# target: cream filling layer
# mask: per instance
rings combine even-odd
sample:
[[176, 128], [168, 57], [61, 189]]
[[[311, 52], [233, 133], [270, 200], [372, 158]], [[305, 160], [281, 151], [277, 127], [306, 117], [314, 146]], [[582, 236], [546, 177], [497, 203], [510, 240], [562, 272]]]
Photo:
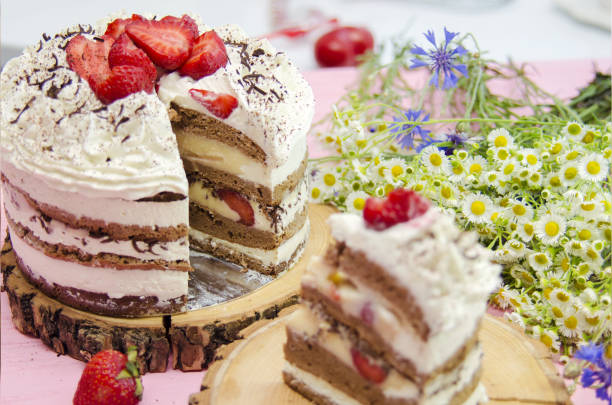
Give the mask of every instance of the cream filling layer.
[[23, 240], [9, 227], [13, 247], [16, 253], [29, 268], [35, 278], [44, 279], [47, 283], [97, 293], [106, 294], [112, 299], [118, 299], [127, 296], [147, 297], [154, 296], [161, 302], [187, 295], [188, 272], [165, 270], [120, 270], [112, 268], [101, 268], [85, 266], [81, 264], [49, 257], [42, 252], [30, 246], [27, 242]]
[[[307, 202], [307, 182], [305, 180], [291, 192], [286, 195], [280, 203], [277, 209], [281, 214], [276, 226], [265, 213], [269, 207], [260, 205], [255, 201], [246, 199], [253, 209], [254, 215], [254, 223], [251, 228], [271, 232], [278, 234], [282, 234], [287, 227], [303, 209]], [[226, 202], [213, 195], [213, 190], [207, 187], [203, 187], [202, 183], [197, 182], [190, 184], [189, 195], [191, 201], [196, 203], [203, 208], [236, 222], [240, 220], [240, 216], [237, 212], [230, 208]]]
[[[342, 391], [337, 389], [326, 381], [286, 361], [283, 370], [288, 373], [308, 387], [314, 392], [335, 404], [342, 405], [362, 405], [362, 403], [349, 396]], [[463, 404], [464, 405], [474, 405], [487, 403], [488, 399], [483, 386], [479, 384]], [[420, 404], [437, 405], [449, 403], [435, 397], [423, 400]]]
[[374, 329], [382, 339], [400, 355], [412, 362], [420, 374], [428, 374], [443, 364], [456, 353], [475, 332], [479, 319], [467, 318], [453, 329], [430, 336], [427, 341], [421, 340], [407, 320], [398, 315], [398, 309], [377, 292], [356, 280], [350, 279], [354, 286], [347, 283], [342, 283], [338, 286], [329, 280], [328, 276], [337, 270], [320, 257], [314, 257], [309, 265], [302, 279], [302, 285], [315, 289], [326, 296], [331, 300], [338, 302], [343, 312], [360, 319], [363, 308], [368, 306], [372, 316], [372, 323], [370, 327]]
[[287, 160], [279, 166], [271, 166], [260, 162], [250, 157], [234, 147], [213, 139], [198, 135], [188, 134], [178, 134], [177, 139], [180, 152], [184, 159], [190, 160], [196, 163], [229, 173], [247, 181], [262, 185], [271, 189], [282, 183], [290, 175], [298, 169], [303, 161], [307, 151], [306, 142], [299, 142], [291, 149]]
[[90, 236], [89, 231], [82, 229], [69, 227], [65, 223], [52, 219], [48, 220], [42, 217], [41, 213], [34, 209], [20, 192], [10, 185], [5, 185], [2, 191], [7, 216], [24, 227], [28, 228], [41, 241], [54, 245], [60, 244], [78, 249], [82, 252], [93, 255], [101, 253], [106, 253], [137, 258], [143, 260], [164, 260], [168, 261], [189, 260], [189, 249], [188, 238], [184, 237], [174, 241], [151, 244], [141, 241], [124, 240], [120, 241], [103, 238], [94, 238]]
[[331, 385], [326, 381], [292, 364], [285, 360], [283, 370], [308, 387], [317, 394], [325, 398], [336, 405], [362, 405], [362, 403], [347, 395], [347, 394]]
[[[311, 340], [315, 340], [317, 344], [332, 354], [346, 365], [359, 373], [353, 362], [351, 352], [351, 341], [341, 333], [331, 330], [330, 326], [320, 318], [308, 307], [302, 306], [287, 320], [287, 328], [291, 331]], [[464, 388], [471, 380], [480, 367], [482, 353], [480, 347], [476, 347], [469, 353], [461, 364], [450, 372], [439, 375], [427, 382], [424, 388], [423, 399], [429, 398], [432, 400], [423, 402], [434, 404], [448, 403], [453, 396]], [[390, 369], [386, 378], [379, 386], [385, 396], [393, 398], [419, 398], [421, 395], [415, 383], [398, 373], [395, 369]], [[376, 364], [379, 360], [371, 358], [370, 362]]]
[[33, 176], [16, 168], [4, 161], [2, 168], [3, 172], [13, 186], [25, 192], [34, 200], [60, 209], [79, 218], [101, 219], [107, 223], [117, 223], [123, 225], [131, 225], [159, 227], [177, 226], [181, 224], [188, 224], [188, 199], [166, 202], [135, 201], [118, 198], [106, 198], [88, 197], [78, 192], [64, 191], [59, 191], [49, 186], [37, 176]]
[[[194, 229], [190, 229], [190, 237], [202, 243], [208, 243], [213, 246], [221, 246], [232, 251], [243, 254], [261, 261], [264, 266], [272, 265], [276, 265], [284, 262], [289, 261], [300, 245], [303, 242], [307, 239], [309, 233], [310, 225], [308, 218], [303, 227], [290, 238], [284, 242], [275, 249], [269, 250], [258, 248], [254, 248], [231, 242], [219, 238], [213, 237], [200, 231]], [[298, 256], [293, 260], [297, 260]]]

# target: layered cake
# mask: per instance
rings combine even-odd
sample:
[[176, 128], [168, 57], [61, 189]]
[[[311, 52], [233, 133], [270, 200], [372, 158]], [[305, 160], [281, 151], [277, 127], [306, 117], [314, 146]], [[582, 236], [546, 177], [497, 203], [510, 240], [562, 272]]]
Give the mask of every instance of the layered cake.
[[399, 189], [390, 193], [387, 200], [368, 199], [363, 217], [351, 214], [334, 214], [329, 221], [335, 242], [323, 258], [314, 259], [304, 274], [301, 287], [302, 301], [300, 307], [287, 322], [287, 342], [284, 348], [286, 361], [283, 373], [285, 383], [317, 404], [475, 404], [486, 402], [486, 395], [480, 383], [482, 353], [477, 337], [477, 331], [486, 307], [487, 298], [499, 279], [499, 268], [491, 263], [489, 251], [478, 244], [476, 235], [458, 230], [451, 218], [430, 207], [427, 201], [413, 192]]
[[0, 77], [0, 94], [3, 202], [11, 240], [19, 266], [26, 278], [46, 293], [67, 304], [96, 313], [119, 316], [134, 316], [181, 311], [186, 299], [189, 274], [189, 238], [193, 248], [267, 274], [279, 274], [299, 258], [308, 235], [305, 183], [306, 135], [314, 110], [313, 93], [297, 69], [265, 40], [250, 39], [236, 25], [210, 29], [189, 16], [154, 19], [135, 15], [105, 20], [96, 26], [79, 25], [43, 39], [6, 64]]

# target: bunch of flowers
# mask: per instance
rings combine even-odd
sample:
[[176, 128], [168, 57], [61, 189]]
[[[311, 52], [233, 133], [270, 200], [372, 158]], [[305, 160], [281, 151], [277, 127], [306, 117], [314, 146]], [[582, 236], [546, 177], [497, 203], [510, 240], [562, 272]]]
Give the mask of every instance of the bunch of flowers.
[[[445, 42], [437, 47], [432, 31], [425, 35], [434, 48], [428, 52], [419, 47], [408, 47], [398, 54], [381, 82], [382, 90], [368, 93], [374, 84], [361, 82], [361, 90], [349, 94], [343, 106], [334, 110], [329, 127], [319, 133], [321, 140], [334, 153], [312, 161], [311, 201], [334, 204], [343, 211], [360, 212], [369, 196], [382, 197], [395, 188], [406, 187], [422, 193], [443, 211], [454, 217], [459, 227], [477, 232], [481, 243], [494, 251], [495, 260], [503, 265], [503, 282], [491, 297], [491, 303], [507, 311], [505, 316], [556, 353], [568, 356], [587, 344], [596, 344], [603, 354], [612, 352], [612, 272], [610, 264], [612, 229], [612, 201], [610, 169], [612, 165], [612, 123], [598, 120], [585, 125], [580, 114], [555, 100], [554, 113], [537, 105], [527, 96], [525, 104], [532, 106], [532, 115], [524, 117], [516, 115], [514, 108], [523, 106], [518, 101], [488, 94], [484, 72], [492, 68], [477, 55], [471, 55], [460, 45], [450, 46], [458, 34], [445, 31]], [[460, 118], [432, 119], [423, 101], [416, 109], [405, 110], [397, 93], [409, 95], [418, 93], [389, 83], [400, 77], [397, 65], [406, 62], [407, 48], [418, 58], [411, 61], [411, 67], [428, 66], [432, 71], [430, 86], [454, 91], [453, 98], [462, 93], [464, 110]], [[596, 374], [585, 368], [583, 384]], [[366, 79], [380, 72], [370, 67]], [[609, 371], [610, 357], [602, 360]], [[609, 382], [599, 393], [608, 393]], [[532, 90], [537, 88], [522, 78]]]

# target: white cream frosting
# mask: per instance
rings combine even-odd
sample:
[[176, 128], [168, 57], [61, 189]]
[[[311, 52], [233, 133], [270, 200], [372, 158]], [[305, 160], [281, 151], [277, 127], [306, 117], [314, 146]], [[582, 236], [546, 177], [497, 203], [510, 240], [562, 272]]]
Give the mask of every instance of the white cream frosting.
[[76, 263], [53, 258], [32, 247], [11, 229], [11, 241], [16, 253], [31, 270], [35, 278], [44, 280], [51, 285], [56, 284], [60, 286], [69, 287], [96, 293], [104, 293], [114, 300], [126, 296], [155, 296], [162, 302], [185, 295], [187, 290], [188, 272], [165, 270], [120, 270], [112, 268], [105, 268], [91, 267]]
[[[303, 181], [300, 186], [295, 188], [282, 199], [277, 208], [273, 206], [262, 206], [257, 201], [247, 200], [254, 212], [254, 223], [251, 228], [282, 235], [287, 226], [294, 220], [296, 216], [302, 212], [307, 202], [307, 182]], [[191, 183], [189, 190], [189, 196], [191, 201], [210, 211], [220, 215], [232, 221], [238, 222], [241, 218], [237, 212], [230, 208], [228, 204], [214, 195], [212, 189], [205, 187], [200, 183]], [[277, 211], [278, 219], [276, 222], [272, 221], [267, 213], [271, 208]]]
[[120, 197], [114, 198], [98, 198], [85, 195], [75, 191], [69, 191], [59, 192], [37, 176], [33, 176], [25, 171], [19, 169], [4, 161], [3, 173], [9, 180], [10, 184], [27, 193], [30, 198], [39, 203], [44, 203], [73, 215], [78, 219], [87, 218], [100, 219], [108, 223], [115, 223], [123, 225], [132, 225], [157, 227], [169, 227], [188, 224], [188, 199], [166, 202], [140, 201], [126, 200]]
[[350, 214], [333, 214], [329, 220], [333, 237], [337, 240], [345, 243], [349, 248], [364, 253], [367, 259], [382, 268], [398, 283], [409, 291], [422, 311], [424, 319], [430, 330], [430, 336], [440, 335], [468, 327], [472, 329], [485, 310], [488, 296], [500, 280], [500, 267], [491, 262], [491, 252], [478, 244], [476, 234], [460, 231], [451, 218], [432, 208], [425, 214], [413, 220], [378, 231], [367, 227], [362, 217]]
[[[422, 393], [414, 382], [402, 375], [392, 368], [388, 372], [387, 376], [383, 382], [378, 385], [387, 398], [417, 399], [424, 404], [439, 404], [448, 403], [456, 393], [460, 391], [469, 384], [480, 367], [482, 352], [479, 347], [475, 347], [457, 367], [448, 372], [440, 374], [427, 382]], [[307, 339], [316, 341], [319, 346], [331, 353], [348, 367], [359, 373], [353, 362], [351, 352], [351, 344], [349, 340], [342, 332], [332, 329], [329, 324], [323, 321], [308, 307], [303, 306], [291, 315], [287, 323], [288, 330], [298, 334]], [[376, 362], [376, 359], [370, 359], [371, 362]]]
[[306, 143], [306, 137], [314, 112], [314, 98], [310, 86], [284, 53], [277, 52], [267, 39], [250, 38], [237, 25], [227, 25], [214, 29], [225, 42], [229, 61], [226, 66], [217, 70], [214, 74], [195, 80], [187, 76], [180, 76], [178, 72], [174, 72], [161, 78], [158, 94], [161, 99], [168, 107], [172, 101], [183, 107], [211, 115], [209, 111], [189, 95], [189, 90], [194, 88], [233, 95], [238, 101], [238, 107], [222, 122], [237, 129], [247, 136], [265, 152], [267, 166], [278, 167], [286, 163], [293, 149], [297, 147], [302, 148]]
[[[232, 251], [247, 255], [261, 261], [264, 266], [276, 265], [284, 262], [290, 260], [302, 242], [304, 242], [308, 237], [310, 226], [309, 220], [306, 220], [305, 225], [291, 237], [285, 241], [275, 249], [269, 250], [258, 248], [249, 247], [211, 236], [195, 229], [190, 229], [189, 234], [193, 240], [206, 244], [210, 243], [214, 246], [221, 246]], [[296, 255], [292, 262], [297, 261], [303, 252], [303, 248]]]
[[26, 172], [41, 179], [51, 187], [59, 191], [78, 192], [91, 197], [114, 197], [132, 200], [151, 196], [164, 191], [186, 194], [187, 183], [165, 106], [154, 93], [139, 92], [105, 106], [95, 96], [87, 83], [69, 68], [63, 48], [71, 38], [84, 29], [94, 35], [89, 25], [67, 29], [49, 40], [42, 40], [39, 45], [27, 48], [22, 55], [9, 61], [0, 75], [0, 109], [1, 143], [3, 160]]
[[40, 212], [33, 208], [22, 194], [13, 187], [5, 184], [2, 190], [6, 215], [13, 221], [30, 230], [34, 236], [44, 242], [54, 245], [60, 244], [69, 247], [75, 248], [82, 252], [93, 255], [108, 253], [130, 257], [136, 257], [142, 260], [163, 260], [170, 261], [189, 260], [189, 247], [188, 238], [184, 237], [170, 242], [159, 242], [151, 244], [142, 241], [122, 240], [111, 240], [103, 237], [93, 238], [88, 230], [69, 227], [65, 223], [49, 218], [43, 218]]

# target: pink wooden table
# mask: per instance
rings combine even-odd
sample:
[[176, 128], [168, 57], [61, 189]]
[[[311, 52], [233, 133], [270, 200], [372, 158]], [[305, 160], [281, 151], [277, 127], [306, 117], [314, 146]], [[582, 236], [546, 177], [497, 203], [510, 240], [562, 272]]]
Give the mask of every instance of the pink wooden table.
[[[6, 294], [1, 294], [1, 353], [0, 404], [13, 405], [31, 405], [43, 403], [47, 405], [64, 405], [70, 403], [85, 364], [66, 356], [59, 356], [45, 346], [36, 338], [23, 335], [13, 327]], [[578, 89], [592, 78], [595, 66], [609, 72], [612, 60], [604, 60], [592, 61], [582, 60], [580, 61], [561, 61], [538, 63], [534, 64], [533, 77], [542, 87], [562, 98], [574, 96]], [[191, 393], [198, 391], [204, 372], [183, 372], [169, 369], [166, 373], [151, 373], [144, 376], [143, 380], [144, 388], [143, 405], [161, 405], [186, 404]], [[348, 68], [308, 71], [305, 75], [313, 87], [317, 101], [315, 121], [329, 111], [332, 105], [343, 93], [344, 88], [356, 79], [356, 70]], [[592, 390], [578, 390], [572, 398], [575, 404], [588, 405], [603, 405], [604, 401], [596, 400]], [[312, 157], [320, 154], [320, 150], [312, 139], [309, 146]], [[2, 216], [1, 234], [4, 241], [5, 221]], [[509, 91], [513, 90], [500, 86], [500, 90]], [[423, 78], [415, 76], [415, 81]]]

